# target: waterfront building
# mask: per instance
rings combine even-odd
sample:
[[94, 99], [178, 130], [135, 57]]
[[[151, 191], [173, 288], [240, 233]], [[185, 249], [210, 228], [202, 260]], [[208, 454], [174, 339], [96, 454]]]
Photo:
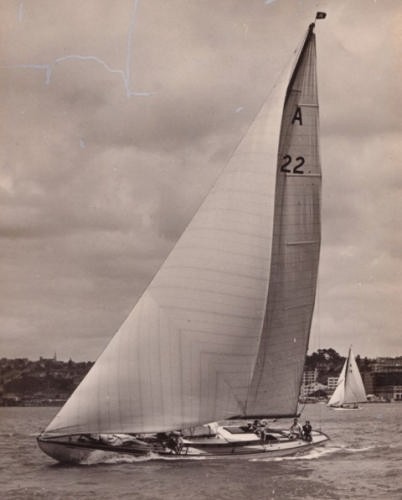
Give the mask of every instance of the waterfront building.
[[389, 358], [381, 357], [382, 358], [377, 358], [372, 368], [373, 392], [379, 396], [390, 401], [402, 401], [402, 357]]
[[301, 390], [300, 395], [304, 398], [313, 392], [314, 392], [314, 384], [317, 382], [318, 370], [316, 369], [312, 370], [306, 370], [303, 372], [303, 376]]
[[374, 386], [373, 375], [371, 371], [362, 371], [361, 374], [366, 393], [366, 394], [370, 394], [374, 393]]
[[402, 385], [391, 385], [389, 386], [381, 386], [377, 388], [376, 393], [379, 397], [385, 400], [389, 401], [402, 402]]
[[372, 368], [374, 372], [388, 373], [391, 372], [402, 372], [402, 356], [393, 358], [385, 357], [381, 357], [377, 358]]
[[327, 382], [328, 394], [332, 394], [336, 388], [338, 383], [339, 377], [330, 376], [329, 378], [328, 376]]

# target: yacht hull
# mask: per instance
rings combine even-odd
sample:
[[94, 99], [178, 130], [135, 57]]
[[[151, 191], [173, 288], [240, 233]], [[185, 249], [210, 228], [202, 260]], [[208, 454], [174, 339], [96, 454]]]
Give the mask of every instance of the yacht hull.
[[319, 431], [312, 431], [312, 441], [300, 439], [290, 439], [282, 435], [276, 440], [263, 443], [259, 440], [255, 442], [246, 442], [239, 440], [228, 441], [211, 438], [197, 439], [184, 439], [180, 449], [170, 449], [164, 448], [159, 445], [149, 445], [146, 449], [134, 445], [118, 446], [96, 443], [82, 443], [44, 437], [38, 437], [38, 444], [42, 451], [54, 459], [63, 463], [78, 464], [88, 462], [100, 452], [106, 453], [106, 457], [112, 454], [120, 456], [142, 457], [152, 459], [159, 459], [182, 460], [198, 458], [203, 459], [249, 459], [285, 456], [303, 452], [313, 447], [321, 445], [329, 439], [327, 435]]

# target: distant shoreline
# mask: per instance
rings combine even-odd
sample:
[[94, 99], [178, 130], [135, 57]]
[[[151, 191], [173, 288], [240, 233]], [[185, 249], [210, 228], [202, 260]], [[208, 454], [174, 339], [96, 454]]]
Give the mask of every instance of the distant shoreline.
[[[76, 362], [72, 360], [60, 361], [56, 356], [52, 358], [45, 358], [41, 357], [35, 361], [24, 358], [9, 359], [4, 357], [0, 359], [0, 407], [41, 407], [45, 406], [58, 407], [64, 404], [94, 364], [92, 361]], [[394, 400], [402, 400], [402, 357], [371, 359], [357, 355], [356, 362], [361, 373], [367, 394], [379, 398]], [[306, 356], [300, 401], [310, 397], [326, 400], [335, 386], [330, 387], [329, 382], [336, 382], [345, 360], [346, 359], [331, 348], [319, 350]]]

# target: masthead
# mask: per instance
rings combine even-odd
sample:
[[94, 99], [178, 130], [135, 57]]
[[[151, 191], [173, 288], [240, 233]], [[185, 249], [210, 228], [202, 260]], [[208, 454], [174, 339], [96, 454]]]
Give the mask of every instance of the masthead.
[[[324, 12], [317, 12], [316, 15], [315, 20], [320, 19], [325, 19], [327, 14]], [[314, 22], [309, 25], [309, 33], [312, 33], [315, 26], [315, 24]]]

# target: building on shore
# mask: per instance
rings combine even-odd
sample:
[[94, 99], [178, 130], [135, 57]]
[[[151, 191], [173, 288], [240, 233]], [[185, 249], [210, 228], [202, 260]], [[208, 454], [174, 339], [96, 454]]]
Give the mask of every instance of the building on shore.
[[338, 383], [339, 377], [331, 376], [329, 376], [327, 380], [327, 386], [328, 394], [331, 395], [332, 395], [336, 388]]
[[376, 391], [376, 394], [382, 399], [387, 401], [402, 402], [402, 385], [391, 385], [389, 386], [383, 386], [379, 387]]
[[303, 376], [301, 389], [300, 394], [302, 398], [304, 398], [310, 395], [310, 393], [314, 391], [313, 387], [317, 380], [318, 371], [316, 367], [314, 370], [306, 370], [303, 372]]
[[371, 373], [372, 381], [373, 393], [389, 401], [402, 401], [402, 357], [390, 358], [381, 357], [376, 359], [375, 363], [373, 364]]

